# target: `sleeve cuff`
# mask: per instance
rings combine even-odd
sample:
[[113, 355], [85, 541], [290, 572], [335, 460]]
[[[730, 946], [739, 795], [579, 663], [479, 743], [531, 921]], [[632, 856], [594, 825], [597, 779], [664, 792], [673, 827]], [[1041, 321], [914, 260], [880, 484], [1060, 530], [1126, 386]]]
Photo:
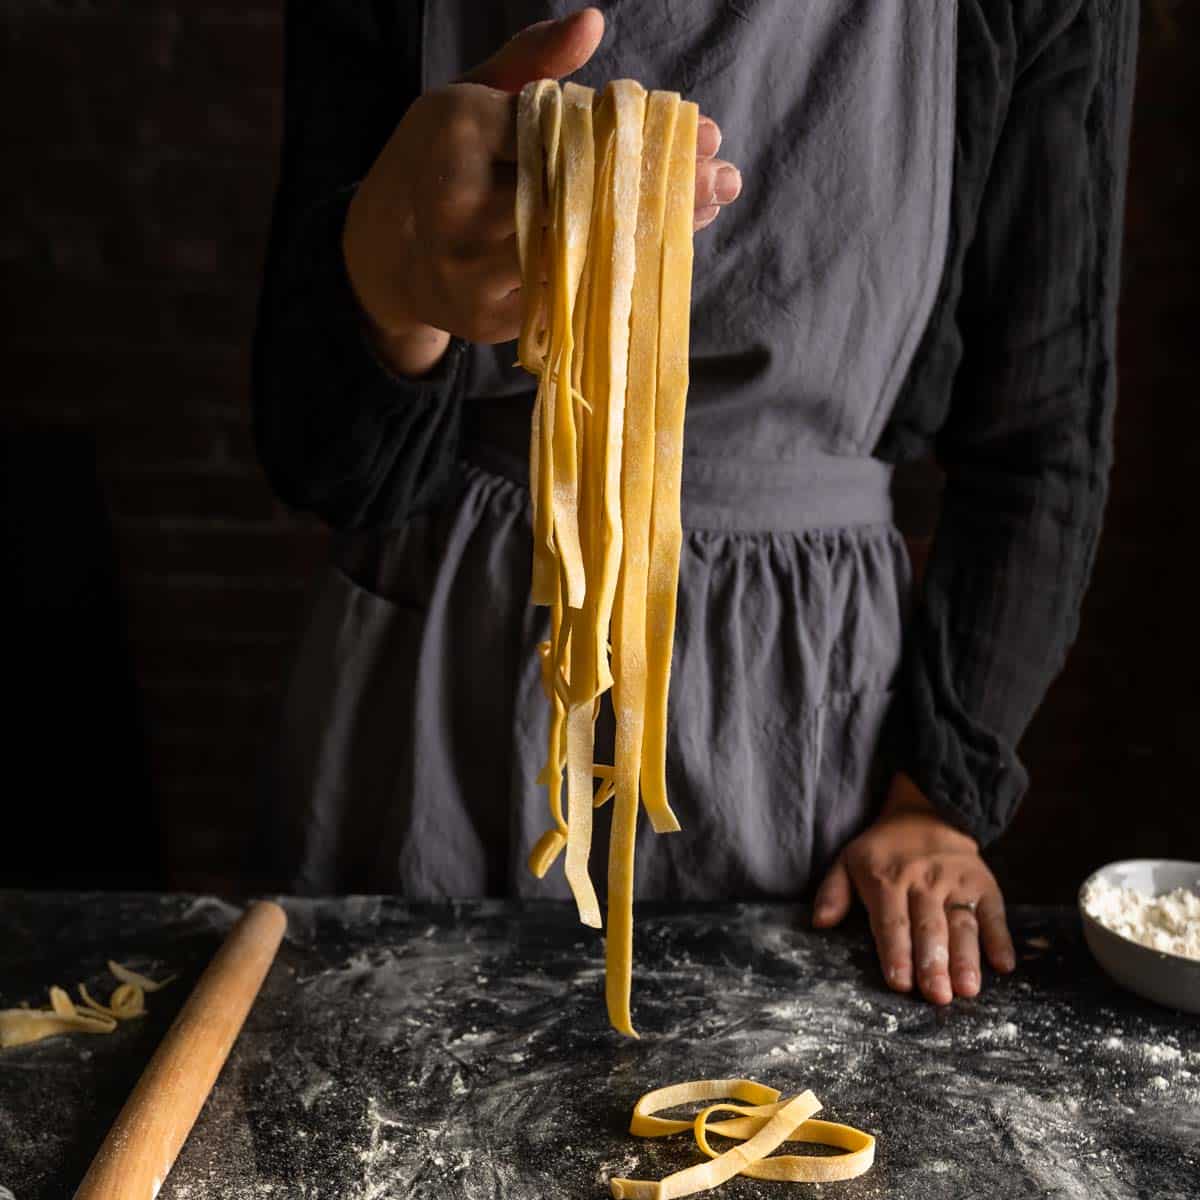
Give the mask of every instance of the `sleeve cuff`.
[[883, 745], [890, 772], [904, 771], [946, 821], [974, 838], [982, 848], [993, 843], [1007, 829], [1028, 787], [1028, 773], [1012, 749], [978, 727], [960, 730], [930, 703], [922, 703], [922, 684], [909, 677], [906, 689], [897, 692], [885, 723]]

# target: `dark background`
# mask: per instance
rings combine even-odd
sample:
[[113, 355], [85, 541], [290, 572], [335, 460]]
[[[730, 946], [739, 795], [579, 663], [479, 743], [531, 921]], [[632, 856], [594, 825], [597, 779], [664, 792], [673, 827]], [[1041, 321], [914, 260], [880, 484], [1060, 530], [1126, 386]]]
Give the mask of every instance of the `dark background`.
[[[206, 0], [202, 3], [10, 0], [5, 6], [0, 95], [5, 187], [0, 192], [0, 257], [5, 275], [0, 398], [0, 679], [7, 694], [0, 886], [105, 885], [237, 891], [250, 825], [256, 756], [272, 722], [290, 653], [301, 628], [307, 583], [325, 554], [322, 526], [290, 516], [272, 496], [256, 463], [249, 431], [249, 346], [277, 162], [281, 103], [281, 5], [263, 0]], [[1200, 4], [1147, 0], [1144, 11], [1128, 196], [1120, 326], [1117, 452], [1105, 529], [1076, 647], [1021, 746], [1034, 782], [1015, 824], [992, 854], [1012, 900], [1070, 900], [1084, 872], [1103, 861], [1142, 854], [1200, 858], [1200, 700], [1197, 695], [1195, 549], [1200, 543], [1200, 317], [1199, 290]], [[936, 519], [939, 476], [932, 466], [907, 469], [897, 478], [898, 517], [919, 567]]]

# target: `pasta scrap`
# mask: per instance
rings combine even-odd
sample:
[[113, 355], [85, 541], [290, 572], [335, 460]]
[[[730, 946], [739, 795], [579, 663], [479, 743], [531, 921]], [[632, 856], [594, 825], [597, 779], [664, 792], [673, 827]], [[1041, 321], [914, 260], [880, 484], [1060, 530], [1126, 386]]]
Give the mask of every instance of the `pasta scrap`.
[[[811, 1090], [782, 1101], [778, 1090], [744, 1079], [695, 1080], [648, 1092], [636, 1103], [629, 1132], [642, 1137], [660, 1137], [691, 1130], [698, 1147], [709, 1159], [656, 1181], [615, 1178], [609, 1180], [613, 1200], [674, 1200], [716, 1187], [739, 1174], [761, 1179], [795, 1182], [829, 1182], [850, 1179], [866, 1172], [874, 1163], [875, 1140], [872, 1135], [843, 1124], [811, 1119], [822, 1106]], [[848, 1152], [834, 1156], [772, 1155], [773, 1150], [790, 1141], [832, 1146]], [[660, 1110], [693, 1103], [705, 1105], [689, 1120], [657, 1117]], [[743, 1143], [721, 1153], [712, 1148], [707, 1137], [711, 1132]], [[736, 1112], [736, 1118], [713, 1122], [709, 1119], [717, 1112]]]
[[[639, 805], [644, 805], [656, 833], [681, 828], [667, 801], [665, 778], [665, 725], [680, 553], [680, 468], [688, 370], [694, 183], [699, 108], [670, 91], [648, 92], [634, 80], [614, 80], [601, 92], [541, 79], [523, 88], [518, 101], [517, 238], [524, 300], [518, 362], [538, 380], [531, 422], [530, 483], [534, 545], [531, 598], [550, 609], [550, 639], [540, 646], [543, 689], [551, 706], [547, 759], [537, 781], [547, 787], [552, 826], [534, 845], [527, 865], [540, 879], [565, 849], [565, 874], [584, 924], [601, 927], [599, 903], [588, 870], [594, 808], [613, 800], [608, 872], [605, 1000], [613, 1027], [635, 1038], [630, 1012], [634, 852]], [[617, 728], [612, 766], [594, 762], [594, 727], [603, 695], [610, 693]]]
[[64, 1033], [112, 1033], [119, 1021], [135, 1018], [145, 1014], [145, 992], [158, 990], [175, 979], [174, 974], [163, 981], [154, 981], [110, 960], [109, 971], [121, 982], [111, 995], [107, 1006], [95, 1000], [82, 982], [78, 985], [82, 1006], [72, 1001], [64, 989], [53, 985], [49, 990], [50, 1007], [46, 1009], [17, 1008], [0, 1011], [0, 1049], [27, 1044]]
[[138, 987], [144, 992], [154, 992], [166, 986], [178, 977], [172, 975], [161, 981], [155, 981], [133, 971], [119, 963], [110, 960], [107, 964], [110, 972], [123, 983]]

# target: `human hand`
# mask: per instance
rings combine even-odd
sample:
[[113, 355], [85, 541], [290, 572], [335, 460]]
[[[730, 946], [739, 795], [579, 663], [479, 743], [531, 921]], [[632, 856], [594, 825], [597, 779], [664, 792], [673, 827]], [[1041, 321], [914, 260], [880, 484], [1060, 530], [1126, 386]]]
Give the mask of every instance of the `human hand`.
[[[604, 19], [598, 9], [586, 8], [561, 20], [536, 23], [517, 34], [489, 59], [455, 83], [425, 93], [410, 107], [358, 188], [348, 208], [342, 247], [349, 278], [376, 346], [401, 373], [415, 375], [428, 371], [440, 358], [452, 335], [488, 344], [515, 339], [521, 323], [520, 274], [515, 231], [516, 96], [527, 81], [569, 75], [590, 60], [604, 33]], [[698, 133], [694, 230], [706, 227], [741, 190], [737, 169], [715, 157], [722, 135], [712, 119], [702, 117]]]
[[980, 989], [980, 943], [992, 967], [1005, 974], [1015, 969], [1015, 953], [1007, 925], [1003, 898], [994, 876], [980, 856], [976, 841], [945, 822], [908, 776], [897, 774], [878, 820], [844, 847], [818, 890], [814, 904], [814, 927], [833, 927], [847, 915], [855, 891], [866, 906], [884, 976], [894, 990], [906, 992], [912, 989], [914, 960], [917, 984], [926, 998], [937, 1004], [948, 1004], [955, 995], [973, 997]]

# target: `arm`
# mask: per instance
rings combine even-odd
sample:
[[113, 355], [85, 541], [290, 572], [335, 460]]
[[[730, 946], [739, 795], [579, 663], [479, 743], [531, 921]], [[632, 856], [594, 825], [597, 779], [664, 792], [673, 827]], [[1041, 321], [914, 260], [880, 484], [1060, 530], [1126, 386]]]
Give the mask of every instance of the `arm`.
[[[418, 95], [419, 5], [389, 6], [377, 0], [315, 0], [287, 7], [284, 150], [254, 348], [254, 427], [259, 456], [277, 493], [291, 506], [316, 512], [337, 528], [393, 526], [436, 501], [453, 468], [460, 439], [466, 341], [497, 343], [516, 338], [521, 308], [514, 219], [515, 95], [526, 81], [572, 73], [588, 60], [603, 35], [603, 16], [593, 7], [522, 30], [458, 82]], [[698, 147], [696, 229], [708, 224], [737, 193], [737, 170], [713, 156], [721, 138], [715, 123], [703, 120]]]
[[1015, 961], [999, 888], [978, 850], [1007, 826], [1027, 784], [1015, 747], [1072, 643], [1101, 525], [1112, 453], [1116, 297], [1137, 10], [1128, 0], [1029, 1], [1021, 10], [1014, 81], [962, 272], [956, 327], [948, 342], [961, 352], [949, 413], [934, 442], [947, 477], [938, 529], [910, 626], [882, 752], [895, 772], [884, 809], [874, 824], [844, 848], [816, 896], [816, 925], [840, 922], [856, 890], [867, 907], [884, 975], [893, 989], [908, 991], [915, 980], [928, 998], [940, 1004], [979, 991], [980, 941], [996, 970], [1012, 971]]
[[273, 489], [290, 508], [314, 512], [332, 526], [346, 528], [400, 524], [413, 510], [433, 503], [453, 464], [459, 437], [465, 342], [455, 338], [427, 374], [414, 380], [400, 375], [407, 349], [373, 331], [351, 287], [341, 246], [346, 214], [358, 184], [415, 98], [418, 90], [419, 5], [386, 5], [371, 0], [317, 0], [286, 5], [284, 117], [281, 161], [253, 345], [252, 368], [253, 426], [258, 454]]
[[1064, 14], [1052, 34], [1028, 33], [1007, 120], [993, 160], [975, 237], [967, 256], [958, 319], [964, 349], [948, 418], [936, 437], [936, 454], [947, 475], [942, 510], [909, 636], [890, 738], [893, 760], [947, 819], [986, 845], [1006, 829], [1029, 782], [1015, 749], [1076, 636], [1082, 597], [1091, 572], [1107, 494], [1115, 397], [1115, 323], [1137, 11], [1129, 0], [1084, 0]]

